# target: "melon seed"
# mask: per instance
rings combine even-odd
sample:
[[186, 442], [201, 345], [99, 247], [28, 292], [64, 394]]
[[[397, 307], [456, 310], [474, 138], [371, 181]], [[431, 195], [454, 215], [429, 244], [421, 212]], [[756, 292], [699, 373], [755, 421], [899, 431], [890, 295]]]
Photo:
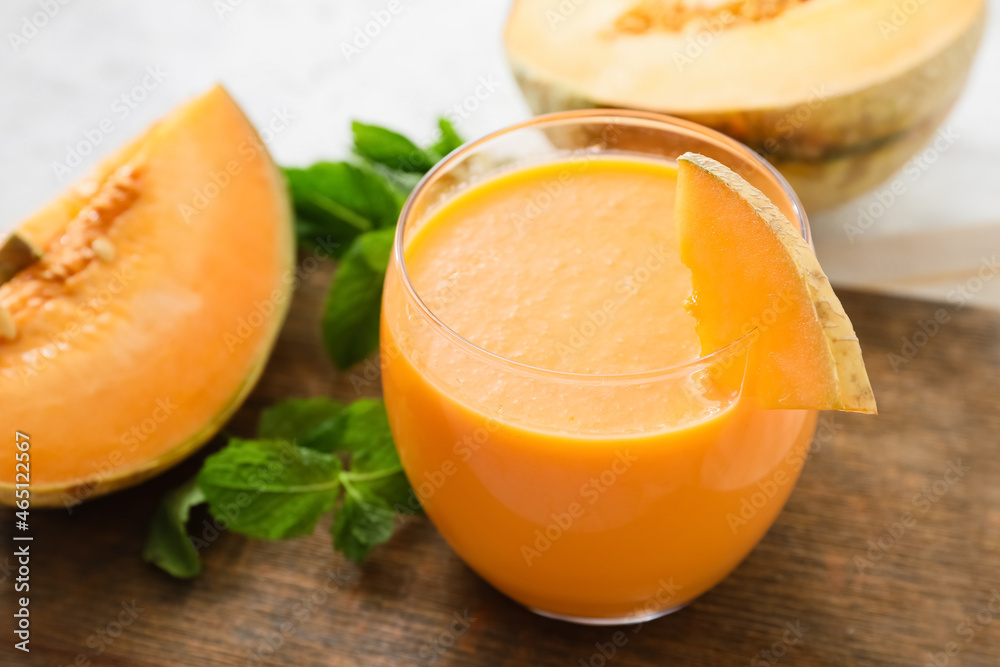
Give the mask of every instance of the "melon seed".
[[102, 260], [106, 262], [111, 262], [115, 256], [115, 250], [113, 245], [107, 238], [102, 236], [94, 239], [90, 245], [95, 254]]
[[0, 284], [5, 283], [18, 273], [40, 259], [42, 255], [42, 251], [20, 234], [16, 232], [0, 243]]

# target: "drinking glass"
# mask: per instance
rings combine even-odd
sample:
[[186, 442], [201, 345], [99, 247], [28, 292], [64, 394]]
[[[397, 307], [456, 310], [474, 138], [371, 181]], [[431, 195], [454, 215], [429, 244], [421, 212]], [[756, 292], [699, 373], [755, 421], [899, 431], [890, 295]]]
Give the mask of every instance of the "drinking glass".
[[[747, 147], [705, 127], [670, 117], [632, 111], [586, 110], [540, 116], [462, 146], [435, 167], [413, 191], [402, 213], [385, 282], [381, 327], [381, 356], [385, 402], [400, 457], [418, 503], [456, 553], [491, 585], [539, 614], [582, 623], [611, 624], [645, 621], [681, 608], [726, 577], [744, 559], [774, 522], [798, 477], [816, 427], [815, 411], [764, 410], [743, 389], [750, 335], [710, 355], [679, 365], [620, 375], [577, 374], [532, 367], [479, 347], [457, 334], [434, 312], [441, 299], [463, 300], [463, 290], [453, 285], [437, 293], [419, 293], [409, 279], [406, 262], [407, 243], [436, 210], [459, 194], [496, 175], [558, 159], [582, 165], [598, 157], [627, 156], [670, 162], [689, 150], [715, 158], [756, 186], [809, 238], [808, 223], [798, 199], [781, 176]], [[559, 190], [539, 186], [537, 206]], [[540, 410], [535, 406], [556, 404], [562, 410]]]

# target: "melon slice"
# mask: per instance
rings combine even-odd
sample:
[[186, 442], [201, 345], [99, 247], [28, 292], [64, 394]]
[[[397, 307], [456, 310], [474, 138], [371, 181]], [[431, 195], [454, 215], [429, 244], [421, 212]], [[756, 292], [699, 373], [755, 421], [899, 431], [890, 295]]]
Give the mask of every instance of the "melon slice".
[[[181, 460], [214, 435], [249, 392], [261, 372], [289, 304], [294, 258], [293, 225], [284, 182], [254, 129], [230, 96], [220, 86], [183, 106], [96, 167], [94, 171], [23, 224], [16, 233], [41, 248], [44, 256], [0, 285], [0, 309], [14, 326], [0, 342], [0, 430], [11, 435], [0, 446], [6, 460], [14, 461], [14, 431], [30, 435], [31, 505], [69, 505], [140, 481]], [[16, 495], [13, 465], [0, 478], [0, 503], [13, 504]]]
[[759, 190], [716, 160], [688, 152], [678, 159], [678, 180], [675, 216], [681, 259], [692, 271], [693, 290], [688, 309], [695, 317], [703, 354], [712, 353], [751, 333], [744, 390], [749, 392], [767, 409], [824, 409], [876, 413], [876, 406], [856, 334], [815, 255], [801, 233]]

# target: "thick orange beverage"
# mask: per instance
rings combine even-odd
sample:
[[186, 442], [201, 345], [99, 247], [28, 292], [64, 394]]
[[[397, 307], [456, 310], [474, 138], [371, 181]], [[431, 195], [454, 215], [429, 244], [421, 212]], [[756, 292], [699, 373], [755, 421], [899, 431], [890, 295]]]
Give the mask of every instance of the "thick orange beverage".
[[453, 193], [406, 225], [398, 244], [407, 273], [395, 256], [387, 276], [382, 315], [383, 386], [392, 428], [406, 472], [427, 514], [456, 552], [480, 575], [508, 596], [542, 613], [586, 622], [609, 623], [656, 616], [685, 604], [723, 579], [751, 550], [773, 522], [795, 482], [815, 426], [815, 412], [758, 410], [752, 398], [717, 382], [716, 368], [745, 369], [746, 342], [700, 360], [694, 320], [683, 307], [691, 289], [691, 276], [679, 260], [672, 220], [676, 170], [668, 160], [590, 155], [507, 169]]

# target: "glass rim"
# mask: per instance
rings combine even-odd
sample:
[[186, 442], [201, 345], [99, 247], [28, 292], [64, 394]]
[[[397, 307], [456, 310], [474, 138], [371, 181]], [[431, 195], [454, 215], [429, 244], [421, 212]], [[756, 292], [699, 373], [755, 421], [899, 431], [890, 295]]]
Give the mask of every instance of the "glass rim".
[[514, 360], [486, 349], [465, 338], [441, 320], [420, 297], [411, 280], [406, 266], [403, 239], [407, 223], [412, 216], [415, 204], [429, 184], [450, 166], [475, 149], [494, 140], [517, 131], [534, 127], [575, 121], [596, 122], [605, 117], [610, 124], [624, 121], [642, 121], [670, 130], [681, 128], [704, 136], [724, 145], [755, 163], [776, 182], [791, 204], [804, 239], [812, 247], [809, 224], [800, 200], [785, 178], [769, 163], [746, 145], [711, 128], [683, 119], [658, 113], [621, 109], [581, 109], [544, 114], [502, 128], [460, 146], [439, 162], [420, 179], [407, 198], [401, 211], [393, 242], [393, 254], [407, 298], [413, 302], [436, 330], [464, 350], [493, 364], [504, 366], [523, 374], [539, 376], [549, 380], [602, 385], [650, 381], [708, 367], [743, 351], [752, 342], [755, 328], [718, 350], [691, 360], [659, 368], [629, 373], [580, 373], [549, 369]]

